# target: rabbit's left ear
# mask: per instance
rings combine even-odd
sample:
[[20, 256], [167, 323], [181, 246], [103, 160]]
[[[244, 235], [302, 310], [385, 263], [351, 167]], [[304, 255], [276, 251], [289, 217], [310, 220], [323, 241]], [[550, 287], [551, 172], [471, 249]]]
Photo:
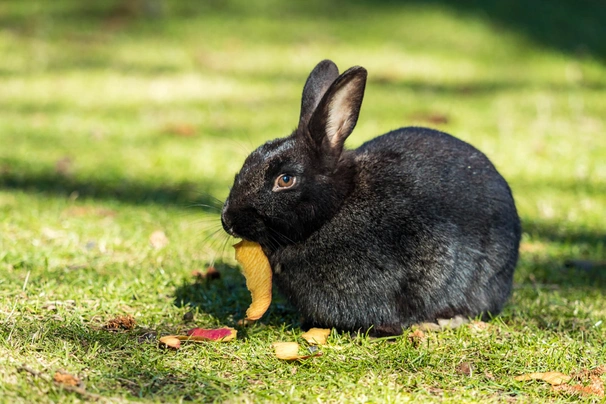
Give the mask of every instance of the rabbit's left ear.
[[340, 155], [345, 141], [355, 127], [359, 114], [363, 98], [367, 76], [367, 71], [363, 67], [355, 66], [344, 72], [328, 89], [319, 103], [310, 120], [308, 126], [311, 137], [318, 146], [336, 157]]
[[303, 127], [308, 125], [310, 119], [322, 98], [328, 89], [339, 76], [339, 72], [335, 63], [329, 60], [323, 60], [313, 69], [308, 78], [303, 89], [299, 127]]

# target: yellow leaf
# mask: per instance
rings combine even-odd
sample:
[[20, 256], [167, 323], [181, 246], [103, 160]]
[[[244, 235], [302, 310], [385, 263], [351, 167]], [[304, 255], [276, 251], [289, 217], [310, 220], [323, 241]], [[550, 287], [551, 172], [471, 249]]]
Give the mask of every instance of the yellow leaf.
[[243, 240], [234, 246], [235, 250], [236, 260], [242, 265], [247, 287], [251, 293], [252, 302], [247, 310], [246, 315], [246, 320], [257, 320], [265, 313], [271, 303], [272, 295], [272, 273], [270, 264], [261, 247], [258, 243]]
[[546, 382], [554, 386], [560, 385], [569, 381], [571, 377], [562, 373], [558, 372], [547, 372], [543, 373], [530, 373], [515, 377], [515, 380], [519, 381], [536, 380], [541, 380]]
[[312, 328], [304, 334], [302, 334], [302, 338], [306, 340], [309, 344], [316, 345], [323, 345], [327, 343], [327, 339], [330, 334], [331, 330], [329, 329], [316, 328]]

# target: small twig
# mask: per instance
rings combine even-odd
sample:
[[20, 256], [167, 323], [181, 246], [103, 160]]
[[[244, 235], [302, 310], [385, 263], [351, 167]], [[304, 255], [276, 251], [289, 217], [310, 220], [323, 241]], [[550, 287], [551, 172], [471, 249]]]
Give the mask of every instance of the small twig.
[[49, 382], [51, 381], [49, 377], [48, 376], [37, 371], [24, 364], [23, 364], [16, 369], [19, 371], [24, 371], [33, 375], [34, 376], [39, 377], [44, 380]]
[[64, 384], [57, 383], [52, 380], [49, 376], [43, 373], [37, 371], [24, 364], [23, 364], [16, 369], [19, 371], [24, 371], [49, 383], [53, 383], [54, 385], [60, 387], [64, 390], [78, 394], [90, 400], [95, 401], [101, 400], [104, 397], [87, 391], [81, 387]]

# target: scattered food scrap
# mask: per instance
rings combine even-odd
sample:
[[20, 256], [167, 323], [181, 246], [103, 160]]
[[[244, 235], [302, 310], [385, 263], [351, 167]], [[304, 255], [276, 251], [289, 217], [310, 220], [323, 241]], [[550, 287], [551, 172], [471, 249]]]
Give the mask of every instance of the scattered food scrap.
[[233, 340], [237, 335], [237, 330], [229, 327], [225, 327], [217, 329], [208, 329], [196, 328], [189, 330], [186, 334], [188, 335], [170, 335], [159, 338], [159, 346], [162, 348], [166, 348], [179, 349], [182, 341], [185, 342], [227, 342]]
[[237, 330], [230, 327], [225, 327], [217, 329], [210, 329], [194, 328], [188, 331], [187, 330], [187, 335], [186, 340], [201, 341], [208, 341], [227, 342], [233, 340], [237, 334]]
[[159, 340], [159, 344], [161, 348], [166, 348], [179, 349], [181, 345], [181, 341], [180, 340], [177, 336], [169, 335], [170, 336], [165, 336], [160, 338]]
[[312, 357], [321, 356], [322, 354], [321, 352], [317, 351], [312, 354], [308, 355], [299, 355], [299, 344], [295, 342], [275, 342], [271, 345], [274, 347], [276, 358], [284, 360], [291, 360], [289, 361], [307, 359]]
[[312, 328], [303, 334], [302, 333], [302, 338], [306, 340], [309, 344], [314, 345], [323, 345], [327, 343], [327, 339], [330, 334], [331, 330], [330, 329]]

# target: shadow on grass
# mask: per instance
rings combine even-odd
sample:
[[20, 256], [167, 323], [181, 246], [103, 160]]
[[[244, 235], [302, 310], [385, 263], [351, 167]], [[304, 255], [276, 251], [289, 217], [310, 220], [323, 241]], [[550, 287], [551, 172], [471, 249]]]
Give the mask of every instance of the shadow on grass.
[[[559, 290], [562, 294], [599, 293], [606, 289], [606, 261], [587, 258], [587, 254], [594, 257], [596, 251], [606, 251], [606, 235], [598, 231], [561, 228], [557, 224], [526, 220], [523, 225], [534, 241], [557, 244], [562, 253], [556, 256], [550, 253], [522, 251], [516, 275], [516, 289], [533, 290]], [[190, 306], [215, 317], [223, 324], [233, 324], [239, 319], [244, 318], [246, 310], [250, 302], [250, 294], [245, 285], [245, 281], [238, 268], [223, 263], [216, 266], [222, 275], [221, 280], [185, 283], [175, 290], [175, 304], [179, 307]], [[299, 318], [295, 308], [291, 307], [279, 293], [274, 290], [274, 296], [269, 311], [261, 321], [264, 324], [276, 325], [299, 326]]]
[[[220, 279], [210, 280], [202, 280], [191, 283], [185, 283], [175, 290], [175, 306], [180, 307], [188, 306], [213, 316], [221, 323], [233, 326], [239, 320], [245, 318], [245, 313], [251, 301], [251, 296], [246, 286], [244, 277], [238, 268], [224, 263], [216, 263], [215, 267], [221, 275]], [[290, 306], [274, 289], [272, 302], [268, 311], [260, 321], [264, 324], [298, 326], [298, 316], [295, 309]]]
[[[473, 14], [491, 22], [496, 29], [506, 29], [518, 32], [533, 41], [546, 47], [555, 49], [578, 56], [585, 56], [590, 55], [600, 59], [606, 60], [606, 24], [606, 8], [602, 0], [563, 0], [555, 2], [548, 0], [510, 0], [506, 1], [498, 0], [357, 0], [356, 3], [367, 5], [366, 13], [381, 7], [396, 7], [406, 4], [417, 4], [421, 6], [435, 6], [444, 7], [458, 14]], [[333, 8], [338, 6], [333, 2]]]
[[0, 188], [19, 190], [26, 192], [46, 194], [52, 196], [69, 198], [74, 196], [106, 200], [113, 200], [133, 204], [160, 204], [180, 208], [193, 207], [211, 213], [219, 213], [222, 206], [222, 202], [213, 197], [207, 190], [211, 189], [211, 184], [202, 184], [190, 182], [184, 182], [176, 184], [162, 185], [133, 181], [119, 178], [107, 178], [99, 177], [87, 179], [82, 179], [48, 171], [33, 173], [25, 173], [14, 171], [0, 172]]
[[[94, 358], [94, 371], [89, 373], [87, 384], [95, 386], [96, 393], [106, 398], [125, 396], [135, 398], [151, 398], [155, 400], [167, 399], [171, 402], [179, 397], [189, 400], [203, 400], [207, 402], [216, 400], [228, 393], [234, 388], [233, 381], [223, 378], [203, 366], [190, 368], [184, 373], [177, 358], [173, 369], [171, 360], [158, 360], [158, 355], [179, 357], [183, 352], [163, 351], [159, 350], [155, 332], [150, 333], [147, 329], [136, 329], [126, 332], [111, 332], [94, 327], [78, 321], [68, 322], [61, 320], [42, 320], [11, 330], [13, 340], [20, 346], [31, 346], [32, 335], [38, 335], [43, 330], [44, 337], [39, 342], [43, 345], [62, 345], [70, 347], [70, 356], [75, 357]], [[52, 364], [42, 371], [43, 377], [51, 380], [59, 365]], [[58, 384], [49, 384], [48, 388], [61, 390]], [[32, 377], [20, 371], [18, 377]], [[0, 335], [9, 333], [0, 326]], [[32, 367], [39, 368], [39, 364], [31, 363]], [[85, 394], [80, 396], [85, 400], [89, 397]], [[154, 334], [148, 338], [143, 337], [149, 334]], [[69, 393], [63, 391], [62, 397]], [[94, 392], [87, 389], [90, 394]]]
[[90, 34], [92, 25], [94, 31], [114, 31], [122, 29], [126, 22], [148, 20], [151, 24], [138, 27], [144, 29], [139, 35], [156, 35], [159, 27], [166, 19], [216, 18], [237, 19], [258, 17], [262, 15], [268, 18], [298, 17], [302, 20], [330, 16], [334, 21], [342, 22], [353, 18], [362, 19], [378, 11], [387, 11], [405, 7], [409, 10], [411, 5], [417, 7], [439, 7], [459, 15], [474, 15], [489, 21], [498, 29], [506, 29], [518, 32], [533, 41], [544, 46], [579, 56], [587, 55], [606, 60], [606, 9], [602, 0], [561, 0], [556, 2], [548, 0], [360, 0], [353, 1], [341, 0], [329, 2], [317, 0], [298, 3], [266, 1], [250, 6], [246, 3], [234, 0], [229, 1], [186, 2], [162, 0], [151, 0], [135, 2], [81, 2], [74, 0], [60, 2], [56, 5], [41, 7], [16, 7], [0, 19], [0, 25], [30, 35], [37, 35], [37, 26], [51, 20], [55, 23], [68, 26], [73, 30], [78, 29]]

